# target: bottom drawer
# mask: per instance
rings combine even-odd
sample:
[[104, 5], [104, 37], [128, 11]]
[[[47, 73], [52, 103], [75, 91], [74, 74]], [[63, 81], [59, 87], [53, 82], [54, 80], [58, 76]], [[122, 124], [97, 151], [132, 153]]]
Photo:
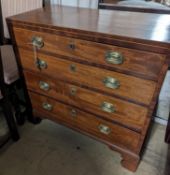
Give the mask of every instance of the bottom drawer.
[[139, 143], [140, 139], [140, 134], [139, 134], [128, 129], [104, 120], [99, 118], [95, 116], [77, 109], [72, 107], [56, 101], [52, 99], [35, 93], [29, 92], [33, 108], [36, 114], [38, 114], [40, 118], [41, 117], [47, 118], [57, 122], [78, 130], [84, 133], [90, 134], [91, 135], [111, 145], [116, 145], [125, 149], [131, 150], [133, 152], [138, 152]]

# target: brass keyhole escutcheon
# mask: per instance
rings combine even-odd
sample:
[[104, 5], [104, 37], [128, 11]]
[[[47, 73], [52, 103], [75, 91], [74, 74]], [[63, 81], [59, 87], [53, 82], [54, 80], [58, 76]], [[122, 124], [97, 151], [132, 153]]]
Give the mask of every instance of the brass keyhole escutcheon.
[[77, 92], [77, 88], [75, 87], [71, 87], [70, 92], [71, 95], [74, 96], [75, 96]]
[[75, 64], [71, 64], [70, 67], [70, 71], [72, 72], [76, 72], [77, 70], [76, 65]]
[[71, 113], [70, 111], [71, 117], [77, 117], [77, 111], [75, 109], [71, 109]]
[[71, 50], [75, 50], [76, 48], [75, 43], [74, 42], [70, 42], [68, 45], [68, 48]]

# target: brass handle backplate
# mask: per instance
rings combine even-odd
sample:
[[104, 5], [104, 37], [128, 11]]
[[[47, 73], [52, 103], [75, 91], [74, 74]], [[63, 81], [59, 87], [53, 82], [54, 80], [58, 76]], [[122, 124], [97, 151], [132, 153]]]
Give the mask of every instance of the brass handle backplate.
[[48, 110], [46, 111], [51, 111], [53, 108], [54, 107], [50, 104], [46, 102], [45, 101], [42, 105], [43, 109]]
[[36, 64], [37, 68], [41, 70], [42, 69], [47, 69], [48, 65], [47, 62], [38, 58], [36, 62]]
[[33, 38], [32, 36], [32, 45], [38, 48], [39, 49], [43, 47], [44, 45], [43, 38], [38, 36], [34, 36]]
[[113, 104], [107, 102], [104, 102], [101, 104], [101, 108], [104, 112], [113, 113], [115, 112], [115, 108]]
[[124, 62], [124, 58], [122, 54], [118, 52], [108, 51], [105, 56], [106, 62], [112, 64], [122, 64]]
[[100, 123], [99, 127], [98, 127], [100, 132], [106, 135], [109, 135], [111, 132], [111, 130], [108, 126], [101, 124]]
[[118, 89], [120, 87], [120, 83], [116, 78], [110, 77], [106, 77], [103, 81], [103, 82], [106, 87], [114, 89]]
[[40, 81], [39, 84], [40, 89], [45, 90], [43, 91], [48, 91], [50, 89], [50, 85], [47, 83], [43, 81]]

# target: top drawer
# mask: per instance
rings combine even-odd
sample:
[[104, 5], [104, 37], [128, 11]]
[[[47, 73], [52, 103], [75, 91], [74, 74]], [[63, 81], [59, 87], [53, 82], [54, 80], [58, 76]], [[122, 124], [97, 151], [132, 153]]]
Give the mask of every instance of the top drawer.
[[37, 32], [18, 28], [14, 28], [14, 32], [17, 44], [20, 46], [25, 47], [32, 49], [32, 39], [37, 36], [43, 38], [43, 47], [39, 50], [73, 58], [93, 64], [116, 70], [123, 71], [130, 74], [135, 74], [138, 76], [145, 77], [155, 80], [157, 80], [159, 74], [162, 66], [165, 60], [165, 56], [164, 55], [147, 52], [135, 50], [136, 49], [130, 49], [109, 45], [77, 39], [66, 37], [45, 33], [41, 32]]

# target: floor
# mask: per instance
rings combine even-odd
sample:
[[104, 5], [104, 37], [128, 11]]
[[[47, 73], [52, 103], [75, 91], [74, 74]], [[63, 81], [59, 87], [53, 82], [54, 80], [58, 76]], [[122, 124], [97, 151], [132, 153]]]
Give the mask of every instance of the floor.
[[118, 153], [110, 150], [107, 146], [88, 137], [75, 132], [69, 129], [46, 120], [44, 120], [38, 125], [33, 125], [28, 123], [20, 128], [21, 138], [16, 144], [11, 141], [0, 150], [0, 175], [57, 175], [55, 174], [64, 175], [134, 175], [170, 175], [170, 149], [167, 144], [164, 143], [165, 126], [158, 124], [154, 124], [150, 138], [148, 143], [147, 143], [143, 158], [136, 173], [133, 173], [121, 167], [120, 162], [121, 158]]
[[160, 95], [159, 96], [159, 100], [157, 113], [156, 115], [160, 118], [166, 120], [168, 120], [170, 111], [170, 87], [169, 89], [170, 85], [170, 70], [169, 70], [166, 75], [165, 78], [163, 85], [161, 89]]

